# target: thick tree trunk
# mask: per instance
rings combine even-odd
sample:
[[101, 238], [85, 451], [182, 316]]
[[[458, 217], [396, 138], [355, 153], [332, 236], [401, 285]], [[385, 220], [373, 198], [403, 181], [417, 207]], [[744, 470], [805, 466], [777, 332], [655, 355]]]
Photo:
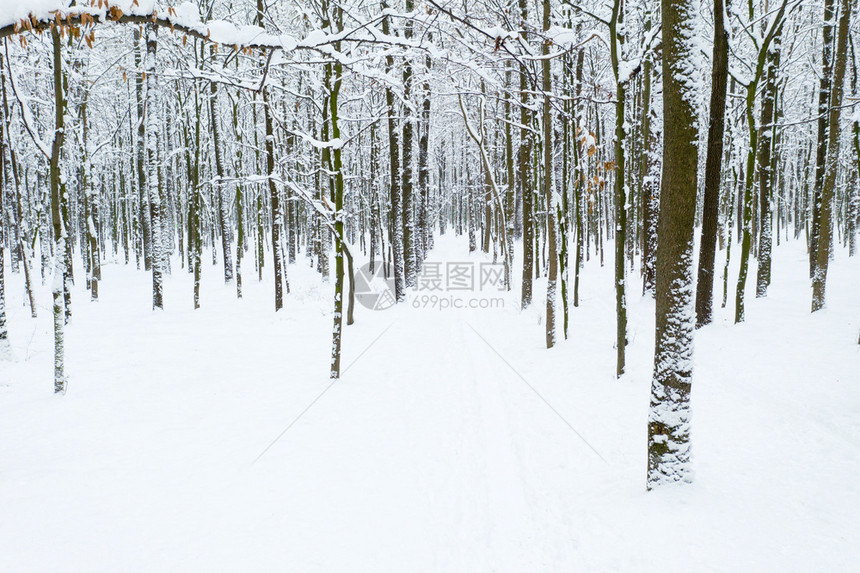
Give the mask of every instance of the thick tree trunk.
[[690, 465], [690, 416], [689, 401], [693, 365], [692, 358], [695, 321], [693, 302], [693, 242], [696, 199], [698, 153], [694, 82], [689, 76], [697, 57], [695, 45], [690, 41], [698, 15], [694, 2], [687, 0], [662, 0], [663, 90], [664, 141], [662, 185], [658, 228], [654, 373], [652, 383], [648, 424], [648, 462], [647, 489], [660, 485], [693, 480]]

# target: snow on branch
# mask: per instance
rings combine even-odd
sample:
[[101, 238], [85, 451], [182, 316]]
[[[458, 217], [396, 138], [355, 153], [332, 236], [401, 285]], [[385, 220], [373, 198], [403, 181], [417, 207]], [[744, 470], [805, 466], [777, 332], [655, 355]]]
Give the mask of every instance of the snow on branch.
[[381, 20], [383, 15], [335, 34], [326, 33], [321, 30], [313, 30], [303, 40], [289, 34], [273, 34], [260, 27], [252, 25], [238, 25], [225, 20], [214, 20], [203, 22], [197, 6], [189, 1], [177, 7], [158, 8], [154, 0], [90, 0], [87, 5], [71, 5], [70, 0], [38, 0], [22, 3], [18, 0], [0, 0], [0, 39], [29, 32], [40, 34], [55, 25], [68, 26], [73, 29], [108, 22], [135, 24], [152, 24], [196, 38], [233, 47], [237, 50], [255, 48], [288, 52], [298, 50], [313, 50], [332, 55], [331, 45], [341, 41], [352, 40], [366, 42], [404, 44], [403, 40], [385, 36], [374, 28], [374, 24]]

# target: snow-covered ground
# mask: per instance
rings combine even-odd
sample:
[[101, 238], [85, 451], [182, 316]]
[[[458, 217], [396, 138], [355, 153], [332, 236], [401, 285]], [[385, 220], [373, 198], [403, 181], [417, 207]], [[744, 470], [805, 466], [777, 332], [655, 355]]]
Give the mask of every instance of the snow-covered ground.
[[[733, 325], [731, 303], [696, 338], [693, 408], [695, 484], [645, 493], [646, 423], [653, 343], [653, 301], [641, 298], [638, 273], [631, 276], [628, 375], [615, 380], [613, 270], [592, 259], [583, 269], [581, 306], [571, 311], [570, 338], [551, 351], [544, 349], [542, 280], [537, 283], [534, 306], [521, 312], [512, 294], [503, 309], [435, 310], [404, 305], [383, 312], [357, 308], [356, 324], [345, 328], [343, 378], [326, 391], [331, 322], [331, 285], [322, 285], [303, 257], [289, 268], [292, 292], [275, 315], [269, 267], [261, 284], [246, 263], [244, 300], [220, 282], [221, 267], [204, 267], [202, 310], [191, 310], [191, 279], [175, 259], [162, 313], [150, 311], [150, 280], [144, 272], [109, 262], [104, 267], [100, 303], [90, 304], [79, 279], [67, 339], [68, 395], [53, 396], [50, 293], [40, 287], [40, 317], [30, 320], [20, 276], [7, 272], [11, 338], [16, 361], [0, 363], [0, 571], [51, 571], [855, 571], [860, 556], [860, 262], [838, 249], [828, 279], [828, 308], [811, 316], [804, 244], [797, 242], [776, 247], [770, 295], [756, 300], [751, 279], [745, 325]], [[443, 237], [431, 261], [473, 261], [462, 238]]]

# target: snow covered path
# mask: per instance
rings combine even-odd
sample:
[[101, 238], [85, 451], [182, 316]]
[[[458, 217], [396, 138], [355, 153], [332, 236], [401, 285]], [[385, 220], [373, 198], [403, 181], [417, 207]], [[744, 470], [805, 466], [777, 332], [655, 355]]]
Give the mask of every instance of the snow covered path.
[[[571, 338], [552, 351], [543, 348], [542, 303], [520, 312], [509, 297], [505, 309], [438, 311], [404, 306], [380, 313], [358, 309], [356, 325], [345, 328], [344, 376], [308, 408], [326, 387], [331, 291], [302, 265], [290, 266], [292, 289], [282, 313], [271, 313], [271, 285], [246, 278], [246, 299], [237, 302], [230, 287], [217, 286], [217, 266], [206, 279], [202, 310], [190, 311], [190, 278], [176, 266], [166, 289], [167, 310], [154, 314], [148, 308], [148, 284], [143, 272], [107, 265], [100, 303], [90, 305], [79, 292], [68, 337], [69, 395], [50, 395], [50, 316], [45, 308], [35, 323], [27, 317], [17, 276], [10, 276], [10, 330], [17, 361], [0, 367], [0, 571], [549, 571], [852, 570], [860, 556], [860, 481], [860, 347], [855, 343], [860, 323], [860, 263], [837, 257], [830, 276], [828, 310], [810, 316], [802, 250], [794, 243], [777, 249], [770, 297], [750, 302], [746, 325], [730, 325], [730, 308], [697, 335], [693, 438], [697, 473], [695, 485], [645, 494], [645, 427], [653, 341], [653, 303], [631, 293], [629, 375], [614, 380], [614, 308], [610, 270], [589, 262], [585, 269], [581, 306], [572, 313]], [[441, 247], [439, 258], [462, 259], [460, 242]]]
[[[268, 480], [277, 469], [293, 465], [299, 473], [295, 482], [313, 487], [299, 498], [312, 502], [305, 516], [365, 516], [360, 520], [342, 522], [337, 537], [349, 541], [343, 552], [372, 569], [395, 570], [402, 564], [433, 570], [523, 570], [540, 563], [550, 568], [556, 561], [545, 542], [553, 540], [541, 515], [544, 492], [541, 480], [533, 480], [542, 470], [529, 455], [530, 441], [542, 434], [557, 460], [587, 467], [594, 466], [593, 453], [574, 443], [577, 439], [494, 352], [475, 334], [467, 320], [475, 317], [406, 311], [390, 325], [348, 373], [255, 464], [253, 479]], [[328, 569], [347, 565], [343, 561], [307, 562]], [[322, 442], [329, 445], [322, 454], [311, 446]], [[400, 354], [391, 357], [392, 341], [396, 341]], [[344, 556], [327, 555], [316, 558], [340, 559]], [[314, 476], [333, 476], [331, 481]]]

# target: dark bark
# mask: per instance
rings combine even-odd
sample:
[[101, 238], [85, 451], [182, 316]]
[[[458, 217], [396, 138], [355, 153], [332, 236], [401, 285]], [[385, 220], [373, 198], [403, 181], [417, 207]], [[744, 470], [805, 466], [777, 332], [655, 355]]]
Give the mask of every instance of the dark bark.
[[[403, 241], [403, 231], [402, 194], [400, 172], [400, 152], [399, 137], [395, 112], [394, 95], [390, 87], [386, 87], [385, 91], [387, 122], [389, 141], [390, 169], [390, 202], [391, 214], [389, 242], [393, 256], [395, 295], [397, 302], [405, 301], [405, 277]], [[386, 55], [386, 72], [390, 73], [394, 68], [394, 60], [392, 55]], [[385, 36], [390, 33], [389, 17], [384, 17], [382, 23], [382, 29]], [[382, 5], [383, 10], [388, 8], [387, 3], [383, 0]]]
[[[411, 287], [415, 286], [417, 271], [415, 247], [415, 200], [413, 186], [413, 175], [412, 162], [414, 127], [410, 111], [407, 107], [407, 113], [403, 122], [402, 143], [402, 178], [401, 182], [402, 196], [403, 253], [404, 259], [405, 287]], [[404, 62], [402, 76], [405, 102], [410, 102], [413, 75], [411, 58], [407, 57]], [[407, 18], [405, 24], [404, 35], [407, 40], [411, 39], [413, 34], [413, 23], [411, 18]], [[406, 0], [405, 9], [407, 13], [411, 12], [415, 6], [413, 0]]]
[[824, 307], [826, 299], [826, 283], [831, 245], [832, 223], [832, 214], [840, 146], [840, 123], [843, 94], [843, 82], [846, 68], [847, 52], [847, 43], [852, 7], [851, 0], [841, 0], [833, 74], [833, 82], [829, 104], [828, 135], [825, 176], [822, 189], [819, 228], [819, 242], [816, 252], [815, 271], [813, 277], [812, 311], [814, 312]]
[[[532, 134], [529, 128], [532, 122], [530, 110], [527, 106], [528, 92], [529, 88], [527, 70], [524, 63], [520, 65], [520, 94], [521, 98], [520, 115], [520, 144], [518, 152], [520, 193], [522, 198], [522, 219], [523, 265], [521, 303], [523, 310], [531, 304], [532, 298], [532, 284], [534, 272], [534, 232], [533, 209], [533, 195], [531, 181]], [[519, 0], [519, 6], [523, 30], [527, 21], [528, 15], [528, 5], [527, 0]]]
[[685, 36], [692, 35], [697, 15], [686, 0], [662, 0], [663, 99], [664, 133], [663, 170], [658, 229], [654, 373], [652, 382], [648, 428], [648, 489], [664, 484], [691, 481], [689, 429], [690, 419], [689, 400], [692, 377], [692, 344], [695, 326], [693, 303], [693, 241], [697, 186], [696, 176], [698, 163], [696, 114], [692, 87], [683, 83], [695, 58], [694, 47]]
[[707, 144], [701, 238], [700, 244], [696, 293], [696, 308], [697, 328], [706, 325], [712, 321], [713, 289], [716, 247], [719, 213], [719, 202], [725, 121], [725, 109], [728, 74], [728, 40], [725, 28], [723, 0], [714, 0], [714, 35], [712, 80], [710, 104], [710, 118]]
[[228, 201], [224, 194], [224, 185], [222, 181], [225, 176], [224, 162], [222, 158], [220, 124], [217, 112], [217, 84], [210, 82], [210, 120], [217, 179], [213, 185], [213, 192], [218, 198], [218, 223], [220, 230], [224, 270], [224, 281], [229, 284], [233, 278], [233, 270], [231, 250], [231, 236], [229, 222], [229, 214], [227, 210]]
[[611, 57], [616, 80], [615, 155], [615, 177], [614, 181], [615, 201], [615, 276], [616, 312], [616, 377], [622, 376], [625, 371], [627, 337], [626, 278], [625, 252], [627, 228], [627, 201], [625, 179], [625, 141], [626, 137], [625, 114], [627, 78], [620, 77], [620, 61], [623, 55], [618, 52], [623, 46], [625, 39], [623, 33], [623, 19], [624, 7], [623, 0], [615, 0], [612, 16], [609, 24], [611, 43]]
[[136, 70], [135, 83], [135, 92], [137, 111], [136, 155], [137, 183], [139, 200], [138, 205], [140, 230], [144, 256], [144, 269], [147, 271], [151, 270], [152, 261], [151, 228], [151, 215], [149, 209], [149, 202], [146, 184], [145, 145], [145, 128], [144, 73], [142, 67], [142, 61], [141, 52], [143, 48], [143, 42], [139, 28], [134, 28], [134, 58]]
[[[547, 276], [546, 311], [546, 342], [547, 348], [552, 348], [556, 341], [555, 310], [555, 302], [557, 286], [558, 265], [556, 229], [556, 208], [552, 184], [553, 162], [552, 122], [550, 96], [552, 87], [551, 82], [551, 67], [549, 57], [549, 43], [544, 42], [542, 46], [542, 53], [544, 57], [542, 63], [542, 89], [544, 94], [543, 109], [543, 140], [544, 192], [547, 216], [548, 271]], [[548, 31], [550, 27], [550, 0], [543, 0], [543, 31]]]
[[820, 77], [818, 97], [818, 115], [815, 175], [815, 183], [813, 187], [811, 223], [809, 238], [809, 274], [812, 279], [815, 272], [820, 229], [820, 212], [826, 160], [828, 123], [829, 119], [828, 106], [831, 90], [833, 39], [833, 28], [836, 15], [835, 8], [835, 0], [824, 0], [824, 9], [822, 33], [822, 72]]
[[766, 296], [771, 276], [771, 262], [773, 235], [772, 209], [775, 175], [772, 164], [773, 158], [775, 108], [777, 93], [777, 78], [779, 69], [781, 36], [779, 32], [774, 38], [773, 45], [767, 56], [767, 79], [763, 94], [760, 127], [761, 131], [758, 162], [760, 197], [759, 252], [759, 262], [757, 272], [756, 297]]

